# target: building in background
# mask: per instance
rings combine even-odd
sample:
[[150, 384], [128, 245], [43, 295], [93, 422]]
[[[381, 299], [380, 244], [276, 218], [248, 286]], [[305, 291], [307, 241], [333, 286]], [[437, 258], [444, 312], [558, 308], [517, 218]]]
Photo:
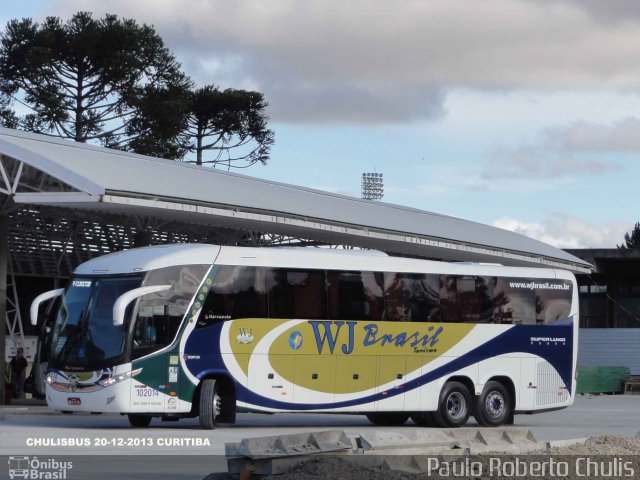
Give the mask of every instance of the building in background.
[[640, 251], [628, 250], [616, 249], [570, 249], [566, 252], [593, 264], [592, 274], [576, 274], [579, 286], [580, 300], [580, 323], [583, 328], [640, 328]]
[[583, 273], [576, 274], [579, 287], [580, 313], [579, 365], [587, 367], [627, 367], [630, 375], [640, 375], [640, 251], [616, 249], [568, 249], [567, 252], [592, 264], [592, 273], [587, 274]]

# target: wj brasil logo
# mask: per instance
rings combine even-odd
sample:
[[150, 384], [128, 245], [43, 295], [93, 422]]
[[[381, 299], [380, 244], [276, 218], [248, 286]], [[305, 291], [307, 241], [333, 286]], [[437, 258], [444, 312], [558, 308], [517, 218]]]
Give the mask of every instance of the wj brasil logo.
[[50, 458], [42, 460], [37, 457], [21, 456], [10, 456], [8, 460], [9, 478], [12, 480], [16, 478], [32, 479], [67, 480], [67, 472], [73, 468], [73, 462], [69, 461], [60, 461]]
[[[376, 345], [383, 346], [403, 347], [407, 345], [412, 348], [434, 349], [444, 331], [443, 327], [428, 326], [425, 330], [406, 331], [394, 334], [388, 333], [381, 333], [376, 323], [362, 325], [363, 332], [362, 346], [367, 347]], [[356, 338], [355, 329], [359, 322], [353, 321], [309, 321], [314, 333], [318, 353], [322, 353], [326, 344], [331, 355], [338, 344], [338, 338], [342, 329], [346, 328], [346, 341], [340, 345], [340, 351], [347, 356], [353, 352]], [[289, 343], [293, 349], [299, 349], [302, 343], [302, 336], [299, 331], [294, 331], [289, 338]], [[300, 346], [294, 347], [292, 340], [296, 334], [300, 336]]]
[[239, 328], [239, 333], [237, 337], [236, 338], [238, 342], [238, 343], [245, 344], [249, 344], [253, 342], [254, 341], [254, 337], [252, 334], [252, 329], [250, 328]]

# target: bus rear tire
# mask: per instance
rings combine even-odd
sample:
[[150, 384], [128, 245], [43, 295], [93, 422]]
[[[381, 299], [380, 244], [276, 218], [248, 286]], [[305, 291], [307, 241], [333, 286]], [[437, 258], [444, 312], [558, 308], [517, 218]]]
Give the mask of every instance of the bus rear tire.
[[200, 392], [199, 411], [199, 422], [202, 429], [212, 430], [216, 428], [221, 412], [222, 404], [222, 400], [218, 390], [218, 386], [215, 379], [205, 379], [202, 383]]
[[433, 419], [438, 426], [445, 428], [455, 428], [460, 427], [466, 424], [471, 413], [472, 407], [472, 401], [470, 393], [465, 385], [456, 381], [450, 381], [445, 384], [442, 390], [439, 401], [438, 410], [432, 413]]
[[399, 426], [404, 424], [409, 419], [409, 415], [404, 413], [388, 412], [380, 412], [376, 413], [371, 413], [365, 414], [369, 421], [376, 425], [381, 426]]
[[485, 386], [477, 402], [474, 415], [477, 421], [481, 426], [490, 427], [496, 427], [504, 424], [512, 417], [512, 402], [508, 390], [502, 383], [495, 381], [490, 381]]
[[145, 428], [149, 426], [151, 422], [152, 418], [150, 415], [138, 414], [128, 414], [128, 418], [129, 422], [133, 427], [138, 428]]

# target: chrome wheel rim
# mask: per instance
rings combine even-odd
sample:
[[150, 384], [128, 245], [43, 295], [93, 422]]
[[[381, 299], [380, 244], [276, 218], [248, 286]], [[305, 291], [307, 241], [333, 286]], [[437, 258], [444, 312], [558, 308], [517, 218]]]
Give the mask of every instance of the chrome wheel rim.
[[214, 418], [220, 417], [219, 416], [221, 412], [221, 400], [220, 396], [216, 393], [215, 395], [214, 393], [213, 404], [213, 410]]
[[487, 396], [485, 403], [485, 408], [488, 415], [493, 418], [497, 418], [504, 414], [506, 406], [504, 397], [498, 392], [492, 390]]
[[448, 416], [452, 419], [457, 420], [462, 419], [466, 415], [467, 409], [467, 403], [465, 398], [463, 394], [459, 392], [453, 392], [447, 397], [446, 402], [446, 408]]

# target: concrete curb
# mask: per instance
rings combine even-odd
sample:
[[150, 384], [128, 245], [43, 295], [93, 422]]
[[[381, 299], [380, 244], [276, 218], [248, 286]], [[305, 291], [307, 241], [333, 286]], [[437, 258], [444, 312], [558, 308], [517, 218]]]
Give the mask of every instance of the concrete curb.
[[590, 438], [588, 437], [580, 437], [580, 438], [561, 440], [554, 441], [550, 441], [546, 442], [546, 449], [549, 450], [552, 448], [558, 448], [576, 445], [583, 444]]
[[526, 454], [534, 452], [544, 452], [547, 448], [547, 442], [529, 442], [517, 444], [507, 445], [502, 444], [498, 445], [471, 445], [468, 447], [469, 455], [476, 455], [489, 453], [489, 452], [501, 454], [511, 454], [515, 455]]
[[546, 453], [551, 446], [564, 446], [587, 441], [580, 439], [552, 442], [539, 442], [528, 428], [507, 427], [491, 429], [468, 428], [452, 429], [427, 429], [403, 431], [391, 430], [359, 433], [355, 438], [348, 438], [345, 432], [340, 430], [303, 434], [280, 435], [268, 437], [245, 439], [238, 443], [226, 443], [225, 448], [229, 473], [238, 474], [249, 471], [258, 474], [277, 474], [286, 472], [302, 462], [329, 455], [340, 456], [343, 460], [361, 465], [383, 465], [390, 469], [415, 473], [423, 471], [428, 457], [441, 457], [453, 461], [466, 456], [490, 453], [518, 455], [535, 452]]

